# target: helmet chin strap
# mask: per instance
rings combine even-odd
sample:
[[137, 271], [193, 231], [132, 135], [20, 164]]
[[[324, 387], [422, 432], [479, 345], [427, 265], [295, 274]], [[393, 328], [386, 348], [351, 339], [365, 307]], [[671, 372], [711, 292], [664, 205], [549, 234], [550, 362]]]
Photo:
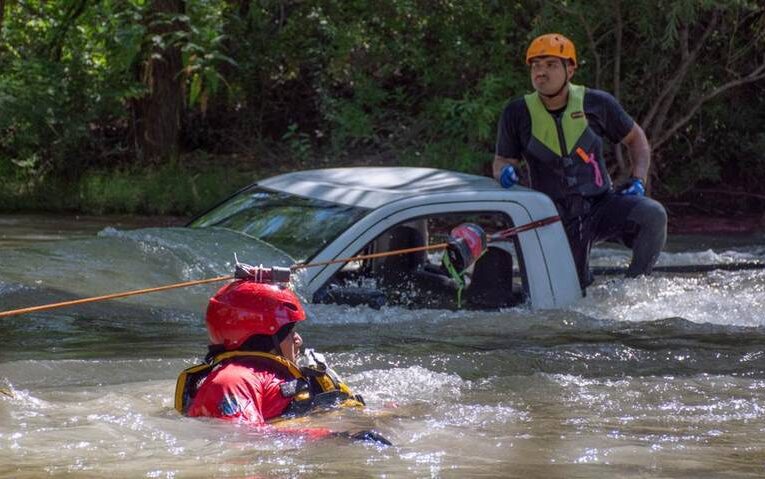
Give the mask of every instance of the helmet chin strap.
[[285, 356], [283, 351], [281, 347], [281, 344], [294, 329], [295, 327], [295, 323], [288, 323], [283, 326], [277, 333], [271, 336], [271, 339], [275, 350], [279, 356]]
[[553, 98], [558, 96], [565, 88], [568, 84], [568, 83], [567, 79], [563, 84], [555, 93], [551, 94], [545, 94], [541, 92], [539, 92], [540, 95], [546, 98]]
[[284, 356], [284, 354], [281, 348], [281, 343], [275, 334], [273, 337], [272, 335], [272, 341], [274, 346], [274, 350], [276, 351], [278, 356]]

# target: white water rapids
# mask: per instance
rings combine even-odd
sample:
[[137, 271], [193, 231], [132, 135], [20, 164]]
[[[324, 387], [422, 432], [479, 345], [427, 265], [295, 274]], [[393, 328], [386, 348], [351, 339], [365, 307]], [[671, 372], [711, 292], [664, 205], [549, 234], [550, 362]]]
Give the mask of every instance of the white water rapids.
[[[151, 478], [262, 477], [605, 477], [762, 477], [765, 473], [765, 270], [719, 271], [705, 273], [656, 275], [646, 278], [599, 277], [586, 298], [566, 310], [534, 312], [524, 307], [492, 312], [307, 305], [309, 319], [300, 331], [307, 345], [327, 354], [331, 364], [368, 403], [365, 411], [343, 410], [300, 420], [300, 426], [326, 426], [339, 431], [375, 429], [395, 443], [388, 448], [336, 438], [314, 441], [299, 437], [264, 434], [246, 427], [181, 417], [172, 407], [177, 372], [201, 360], [207, 342], [202, 315], [205, 303], [218, 284], [0, 320], [0, 478], [78, 477]], [[72, 227], [73, 219], [0, 216], [0, 310], [231, 273], [234, 249], [242, 260], [252, 256], [279, 261], [275, 252], [242, 242], [235, 235], [162, 228], [135, 230], [102, 219]], [[765, 236], [724, 238], [672, 237], [660, 265], [765, 262]], [[625, 266], [629, 256], [623, 250], [606, 247], [593, 252], [595, 266]]]

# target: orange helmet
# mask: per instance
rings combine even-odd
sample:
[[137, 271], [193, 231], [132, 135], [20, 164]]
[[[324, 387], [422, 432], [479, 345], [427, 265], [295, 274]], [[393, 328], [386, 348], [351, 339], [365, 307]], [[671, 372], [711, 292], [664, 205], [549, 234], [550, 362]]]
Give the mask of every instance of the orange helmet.
[[235, 350], [253, 335], [273, 336], [285, 325], [305, 320], [305, 313], [299, 300], [292, 291], [278, 285], [239, 280], [229, 284], [220, 289], [209, 302], [206, 317], [206, 324], [212, 344], [222, 344], [226, 350]]
[[576, 52], [573, 42], [561, 34], [555, 33], [541, 35], [534, 39], [528, 48], [526, 55], [526, 63], [529, 64], [532, 58], [542, 56], [551, 56], [571, 60], [576, 67], [577, 65]]

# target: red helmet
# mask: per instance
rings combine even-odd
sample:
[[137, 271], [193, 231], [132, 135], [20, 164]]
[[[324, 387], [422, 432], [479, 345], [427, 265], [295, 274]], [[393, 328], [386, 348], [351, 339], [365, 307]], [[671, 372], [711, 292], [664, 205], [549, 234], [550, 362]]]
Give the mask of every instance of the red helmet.
[[235, 350], [253, 335], [275, 335], [284, 325], [305, 320], [305, 312], [299, 300], [291, 290], [274, 284], [245, 281], [235, 281], [223, 287], [210, 299], [206, 314], [206, 323], [212, 344], [221, 344], [227, 350]]

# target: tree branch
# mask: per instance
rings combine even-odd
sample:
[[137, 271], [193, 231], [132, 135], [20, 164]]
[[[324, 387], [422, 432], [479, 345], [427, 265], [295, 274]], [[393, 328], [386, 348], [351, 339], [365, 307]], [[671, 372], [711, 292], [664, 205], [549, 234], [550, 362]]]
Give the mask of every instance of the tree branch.
[[755, 31], [755, 35], [747, 38], [748, 47], [734, 50], [734, 46], [739, 29], [743, 28], [746, 35], [751, 35], [752, 29], [747, 29], [747, 24], [751, 23], [755, 23], [765, 17], [765, 8], [761, 8], [760, 10], [749, 12], [742, 18], [738, 19], [740, 13], [737, 9], [737, 21], [734, 22], [734, 27], [729, 35], [729, 45], [726, 66], [728, 70], [732, 64], [739, 60], [748, 56], [757, 51], [759, 45], [765, 37], [765, 28]]
[[48, 51], [49, 53], [49, 58], [53, 61], [60, 61], [65, 36], [76, 21], [85, 11], [89, 0], [81, 0], [77, 3], [72, 5], [66, 15], [65, 19], [55, 33], [49, 45]]
[[586, 33], [590, 49], [594, 58], [595, 66], [595, 83], [594, 87], [598, 89], [602, 89], [602, 61], [601, 56], [598, 52], [597, 45], [598, 42], [595, 38], [595, 30], [601, 25], [602, 21], [592, 26], [592, 20], [585, 17], [581, 10], [562, 5], [557, 2], [549, 2], [552, 7], [568, 15], [575, 16]]
[[[685, 58], [667, 83], [665, 87], [641, 122], [641, 124], [646, 131], [650, 130], [649, 139], [652, 140], [661, 125], [654, 126], [654, 121], [656, 117], [662, 109], [668, 109], [674, 101], [675, 94], [684, 80], [691, 65], [694, 63], [706, 41], [716, 26], [719, 19], [719, 12], [715, 11], [713, 16], [695, 47], [688, 55], [682, 54]], [[669, 105], [665, 108], [665, 104]]]
[[688, 123], [703, 104], [723, 93], [735, 87], [765, 79], [765, 61], [745, 77], [730, 81], [709, 92], [698, 99], [692, 106], [686, 115], [676, 122], [673, 126], [668, 129], [658, 138], [653, 141], [652, 145], [654, 149], [657, 149], [664, 143], [674, 135], [677, 131]]
[[601, 56], [598, 52], [593, 29], [588, 21], [584, 17], [582, 13], [578, 11], [577, 17], [584, 28], [587, 36], [591, 51], [595, 61], [595, 88], [600, 89], [602, 88], [601, 74], [602, 70], [601, 63], [602, 65]]

